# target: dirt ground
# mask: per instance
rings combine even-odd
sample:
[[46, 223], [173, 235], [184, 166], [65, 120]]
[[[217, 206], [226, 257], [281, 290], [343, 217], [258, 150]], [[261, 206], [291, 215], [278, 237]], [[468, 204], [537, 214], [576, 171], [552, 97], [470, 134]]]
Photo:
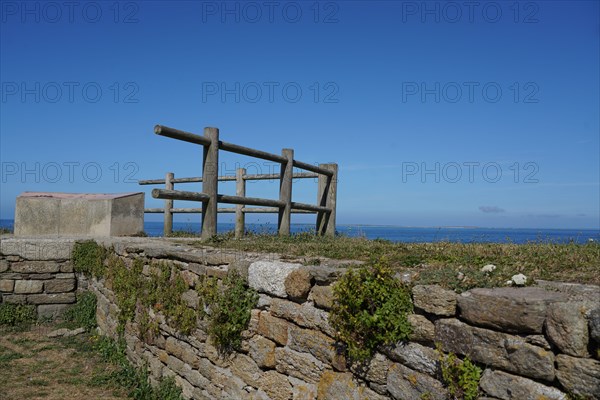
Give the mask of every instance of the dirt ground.
[[113, 367], [85, 349], [90, 340], [88, 336], [67, 339], [49, 338], [45, 335], [58, 327], [51, 325], [35, 325], [26, 330], [20, 330], [12, 328], [0, 327], [0, 400], [33, 400], [37, 399], [56, 400], [92, 400], [99, 399], [108, 400], [127, 399], [126, 393], [122, 389], [113, 387], [103, 379]]

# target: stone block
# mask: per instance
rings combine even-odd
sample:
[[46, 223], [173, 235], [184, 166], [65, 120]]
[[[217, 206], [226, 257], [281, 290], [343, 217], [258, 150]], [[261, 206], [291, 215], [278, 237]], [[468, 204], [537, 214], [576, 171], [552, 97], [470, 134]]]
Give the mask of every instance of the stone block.
[[2, 273], [8, 271], [9, 267], [9, 264], [7, 260], [3, 259], [1, 260], [0, 261], [0, 273]]
[[332, 337], [335, 336], [335, 332], [328, 322], [328, 314], [326, 311], [316, 308], [307, 302], [299, 304], [286, 300], [275, 298], [273, 298], [270, 305], [270, 310], [272, 315], [286, 319], [295, 323], [300, 326], [308, 328], [318, 329]]
[[426, 347], [416, 343], [409, 343], [400, 344], [386, 348], [384, 353], [392, 360], [398, 362], [414, 370], [433, 376], [439, 375], [440, 372], [439, 357], [438, 353], [432, 348]]
[[0, 254], [6, 255], [33, 261], [56, 260], [67, 260], [70, 258], [73, 245], [75, 241], [74, 239], [60, 239], [54, 238], [50, 239], [38, 238], [17, 238], [14, 237], [6, 239], [0, 240]]
[[309, 296], [309, 300], [313, 301], [316, 307], [322, 308], [328, 310], [332, 308], [333, 304], [333, 291], [331, 285], [324, 286], [314, 285]]
[[473, 361], [536, 379], [554, 381], [554, 354], [540, 347], [529, 344], [524, 338], [468, 325], [455, 319], [440, 319], [435, 322], [436, 335], [435, 341], [440, 342], [444, 351], [467, 356]]
[[282, 319], [273, 316], [268, 312], [264, 311], [260, 313], [258, 322], [257, 333], [258, 333], [267, 338], [272, 340], [281, 345], [286, 345], [288, 340], [288, 331], [290, 323]]
[[460, 317], [473, 324], [509, 332], [528, 333], [542, 333], [548, 305], [558, 301], [565, 301], [567, 296], [562, 293], [546, 290], [540, 287], [527, 287], [523, 288], [513, 288], [473, 289], [458, 296], [458, 304], [460, 311]]
[[285, 280], [290, 273], [302, 267], [302, 264], [288, 263], [277, 261], [256, 261], [251, 264], [248, 269], [248, 282], [250, 287], [260, 292], [283, 298], [287, 297], [285, 285]]
[[262, 372], [255, 361], [250, 357], [246, 355], [237, 353], [231, 364], [231, 372], [236, 376], [243, 380], [246, 384], [254, 387], [258, 386], [259, 379], [261, 378]]
[[310, 292], [311, 286], [311, 276], [308, 270], [303, 268], [295, 270], [288, 274], [284, 282], [285, 289], [288, 296], [293, 299], [298, 300], [305, 300]]
[[19, 280], [14, 283], [14, 290], [15, 294], [30, 294], [41, 293], [43, 290], [43, 282], [36, 280]]
[[303, 329], [292, 325], [289, 330], [289, 345], [290, 349], [300, 352], [309, 353], [321, 361], [332, 366], [339, 371], [346, 371], [346, 360], [344, 354], [337, 349], [335, 340], [320, 332], [312, 329]]
[[264, 368], [274, 368], [276, 364], [275, 357], [275, 351], [276, 345], [274, 342], [259, 335], [256, 335], [248, 341], [248, 353], [251, 358], [256, 362], [259, 367]]
[[546, 333], [550, 340], [561, 352], [572, 356], [581, 357], [585, 357], [589, 356], [587, 347], [589, 342], [588, 323], [586, 316], [588, 310], [588, 303], [582, 302], [553, 303], [548, 306], [546, 322]]
[[12, 271], [17, 273], [36, 274], [40, 274], [55, 273], [60, 270], [60, 264], [56, 262], [52, 261], [24, 261], [22, 262], [17, 262], [12, 264], [11, 269]]
[[431, 314], [443, 316], [454, 316], [456, 312], [457, 295], [454, 291], [445, 289], [438, 285], [417, 285], [412, 288], [413, 300], [415, 307]]
[[326, 369], [326, 365], [317, 359], [312, 354], [298, 352], [286, 347], [275, 348], [275, 358], [277, 371], [283, 374], [295, 377], [304, 381], [312, 383], [318, 383], [322, 374]]
[[102, 194], [39, 193], [35, 192], [25, 192], [17, 197], [15, 213], [14, 236], [24, 236], [118, 236], [133, 235], [143, 230], [144, 202], [144, 193]]
[[272, 370], [271, 370], [264, 373], [260, 378], [258, 384], [259, 389], [261, 389], [273, 400], [287, 400], [291, 397], [292, 391], [292, 386], [286, 376]]
[[600, 361], [591, 359], [579, 358], [561, 354], [557, 356], [557, 377], [562, 386], [568, 391], [574, 394], [587, 398], [600, 399]]
[[27, 295], [27, 302], [31, 304], [68, 304], [73, 303], [77, 300], [74, 292], [70, 293], [46, 294], [35, 294]]
[[410, 314], [406, 317], [412, 328], [412, 330], [409, 336], [409, 340], [418, 342], [429, 343], [433, 342], [435, 335], [435, 329], [434, 324], [425, 317], [421, 315], [417, 314]]
[[447, 393], [441, 382], [425, 374], [413, 370], [401, 364], [394, 363], [389, 369], [387, 381], [387, 387], [390, 394], [397, 400], [409, 400], [420, 399], [428, 395], [430, 399], [439, 400], [443, 400], [447, 399]]
[[490, 369], [486, 369], [483, 374], [480, 381], [480, 388], [488, 395], [501, 400], [538, 400], [542, 399], [549, 400], [568, 400], [566, 394], [555, 388], [547, 386], [529, 379], [518, 376], [512, 375], [502, 371], [495, 371]]
[[12, 292], [14, 288], [14, 283], [15, 281], [11, 279], [0, 279], [0, 292]]
[[49, 280], [44, 283], [44, 291], [47, 293], [57, 293], [70, 292], [76, 289], [76, 283], [75, 279], [55, 279], [53, 280]]
[[54, 319], [62, 315], [70, 306], [69, 304], [42, 304], [37, 306], [37, 310], [38, 318], [43, 319]]

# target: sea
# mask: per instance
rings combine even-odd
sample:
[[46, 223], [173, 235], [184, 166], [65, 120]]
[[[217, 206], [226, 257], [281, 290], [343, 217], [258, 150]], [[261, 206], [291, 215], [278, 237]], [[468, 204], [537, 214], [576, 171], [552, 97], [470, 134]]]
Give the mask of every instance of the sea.
[[[424, 242], [438, 242], [443, 241], [465, 243], [515, 243], [520, 244], [533, 242], [572, 243], [582, 244], [592, 242], [600, 242], [600, 230], [588, 229], [544, 229], [461, 227], [413, 227], [378, 225], [356, 225], [338, 225], [336, 229], [339, 234], [351, 237], [363, 237], [369, 239], [382, 239], [397, 242], [417, 243]], [[163, 236], [163, 223], [155, 221], [145, 221], [144, 230], [148, 236], [154, 237]], [[258, 233], [277, 233], [277, 228], [275, 224], [258, 224], [246, 223], [246, 230]], [[200, 223], [182, 222], [174, 222], [174, 230], [200, 234]], [[291, 233], [309, 232], [314, 230], [314, 224], [291, 224]], [[234, 230], [234, 223], [220, 223], [217, 227], [219, 234]], [[13, 228], [14, 220], [0, 219], [0, 228]]]

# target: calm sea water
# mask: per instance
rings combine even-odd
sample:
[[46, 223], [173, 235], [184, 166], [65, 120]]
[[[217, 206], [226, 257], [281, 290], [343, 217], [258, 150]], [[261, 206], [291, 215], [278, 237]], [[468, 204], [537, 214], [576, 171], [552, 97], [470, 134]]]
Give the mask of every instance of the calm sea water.
[[[337, 231], [342, 234], [353, 237], [359, 236], [371, 239], [381, 238], [396, 242], [432, 242], [443, 241], [469, 243], [476, 242], [501, 243], [525, 243], [533, 241], [538, 241], [564, 243], [570, 242], [585, 243], [592, 240], [600, 243], [600, 230], [578, 229], [522, 229], [454, 227], [408, 227], [361, 225], [338, 225]], [[162, 236], [163, 230], [163, 222], [146, 221], [144, 225], [145, 231], [149, 236]], [[245, 229], [260, 233], [276, 233], [276, 226], [272, 224], [247, 224]], [[174, 229], [197, 233], [200, 233], [200, 223], [182, 223], [174, 222]], [[309, 231], [315, 227], [311, 224], [292, 224], [291, 229], [293, 233]], [[218, 233], [234, 230], [234, 224], [224, 223], [218, 225]], [[0, 227], [12, 228], [14, 220], [0, 220]]]

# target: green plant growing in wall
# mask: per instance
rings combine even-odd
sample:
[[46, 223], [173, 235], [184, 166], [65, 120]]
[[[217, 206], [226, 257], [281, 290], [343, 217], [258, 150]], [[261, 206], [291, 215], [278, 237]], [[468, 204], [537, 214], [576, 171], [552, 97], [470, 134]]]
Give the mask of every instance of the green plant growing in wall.
[[370, 266], [365, 266], [348, 270], [333, 286], [334, 303], [330, 316], [330, 322], [332, 326], [338, 333], [338, 339], [346, 344], [350, 359], [361, 362], [370, 359], [379, 345], [390, 344], [407, 339], [411, 331], [411, 326], [407, 319], [407, 315], [412, 312], [413, 308], [409, 289], [394, 277], [385, 260], [381, 259]]
[[19, 325], [28, 324], [36, 320], [36, 313], [35, 306], [29, 305], [25, 305], [6, 303], [0, 303], [0, 325], [16, 326]]
[[74, 266], [74, 271], [98, 278], [104, 276], [105, 268], [104, 263], [109, 253], [109, 251], [91, 239], [83, 242], [76, 242], [72, 251], [72, 259]]
[[444, 382], [452, 399], [473, 400], [477, 399], [479, 391], [478, 389], [482, 371], [478, 366], [472, 363], [467, 356], [461, 361], [453, 352], [446, 355], [442, 352], [440, 344], [436, 345], [439, 357], [443, 382]]
[[256, 306], [258, 299], [258, 294], [252, 289], [248, 287], [246, 282], [237, 272], [231, 271], [219, 286], [215, 278], [203, 278], [196, 287], [200, 298], [200, 307], [209, 324], [208, 332], [221, 352], [227, 352], [239, 349], [241, 345], [241, 332], [247, 328], [251, 317], [251, 310]]
[[78, 294], [76, 303], [67, 309], [64, 314], [64, 320], [76, 326], [82, 327], [89, 331], [97, 326], [96, 315], [97, 298], [93, 292], [88, 291]]

